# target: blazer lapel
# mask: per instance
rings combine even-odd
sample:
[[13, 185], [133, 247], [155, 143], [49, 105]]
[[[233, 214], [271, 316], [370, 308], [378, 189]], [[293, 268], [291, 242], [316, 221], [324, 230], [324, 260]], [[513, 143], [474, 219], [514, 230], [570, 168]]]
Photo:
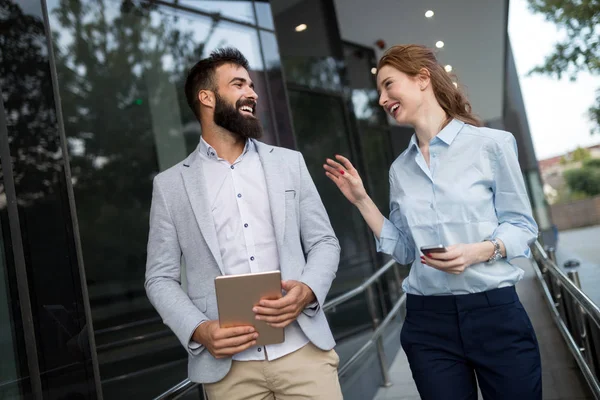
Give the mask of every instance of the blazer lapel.
[[257, 141], [253, 141], [256, 145], [264, 172], [271, 212], [278, 248], [279, 250], [283, 249], [283, 243], [284, 235], [286, 206], [285, 197], [285, 185], [284, 176], [281, 172], [282, 168], [281, 161], [274, 153], [274, 148], [270, 146]]
[[214, 222], [206, 190], [206, 184], [202, 168], [201, 161], [198, 155], [198, 149], [196, 149], [183, 164], [182, 169], [182, 175], [186, 191], [197, 222], [203, 237], [207, 244], [222, 274], [224, 274], [224, 270], [217, 236]]

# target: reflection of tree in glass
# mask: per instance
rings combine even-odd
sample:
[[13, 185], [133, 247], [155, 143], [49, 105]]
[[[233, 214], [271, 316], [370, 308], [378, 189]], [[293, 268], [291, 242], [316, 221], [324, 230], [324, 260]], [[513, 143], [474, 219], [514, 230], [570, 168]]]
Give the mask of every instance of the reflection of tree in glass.
[[[50, 71], [47, 64], [47, 55], [45, 47], [45, 37], [43, 21], [22, 12], [21, 7], [8, 0], [0, 0], [0, 76], [0, 82], [7, 121], [9, 141], [12, 152], [15, 184], [18, 189], [19, 206], [29, 206], [53, 192], [61, 177], [62, 166], [61, 153], [57, 135], [51, 84]], [[0, 191], [4, 200], [0, 204], [1, 208], [5, 208], [4, 187], [0, 187]]]
[[350, 157], [343, 106], [338, 98], [329, 96], [295, 91], [290, 90], [289, 94], [291, 107], [294, 111], [294, 126], [299, 148], [303, 155], [312, 178], [326, 207], [330, 220], [342, 247], [342, 265], [347, 268], [349, 263], [361, 262], [360, 257], [365, 257], [366, 251], [366, 240], [363, 221], [356, 210], [340, 192], [336, 185], [326, 177], [322, 166], [327, 158], [331, 158], [336, 154], [340, 154]]
[[[220, 20], [215, 14], [210, 32], [203, 43], [195, 42], [191, 31], [185, 32], [175, 28], [179, 17], [156, 12], [156, 4], [123, 1], [119, 10], [109, 1], [61, 0], [51, 13], [51, 20], [57, 21], [53, 36], [66, 134], [68, 138], [75, 195], [86, 266], [89, 280], [130, 282], [135, 288], [142, 288], [152, 181], [159, 169], [152, 120], [181, 114], [181, 128], [198, 122], [188, 109], [182, 89], [187, 69], [192, 62], [204, 56], [204, 46]], [[178, 102], [160, 102], [161, 110], [150, 109], [152, 104], [175, 89]], [[183, 135], [181, 130], [167, 134]]]
[[340, 78], [340, 70], [343, 66], [342, 62], [332, 57], [301, 57], [283, 56], [282, 60], [286, 74], [286, 80], [289, 82], [304, 85], [313, 88], [325, 89], [339, 91], [341, 87]]

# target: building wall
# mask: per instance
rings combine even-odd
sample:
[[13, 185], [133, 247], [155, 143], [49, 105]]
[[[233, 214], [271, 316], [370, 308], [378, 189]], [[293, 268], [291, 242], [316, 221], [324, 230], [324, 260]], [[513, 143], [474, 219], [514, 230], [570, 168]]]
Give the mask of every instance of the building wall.
[[600, 225], [600, 196], [595, 196], [595, 197], [574, 201], [563, 204], [555, 204], [550, 207], [553, 221], [559, 231], [560, 231], [589, 226]]

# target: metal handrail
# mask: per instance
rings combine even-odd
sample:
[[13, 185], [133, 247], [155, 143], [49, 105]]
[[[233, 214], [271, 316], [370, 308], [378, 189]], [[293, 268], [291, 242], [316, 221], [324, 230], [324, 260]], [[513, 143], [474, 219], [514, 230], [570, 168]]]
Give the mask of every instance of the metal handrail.
[[392, 267], [397, 263], [393, 259], [389, 261], [369, 278], [362, 283], [362, 284], [351, 290], [326, 302], [322, 309], [326, 312], [340, 304], [341, 304], [362, 293], [376, 281], [379, 277], [385, 273]]
[[[543, 293], [551, 312], [552, 317], [586, 380], [596, 399], [600, 399], [600, 386], [599, 377], [594, 373], [591, 358], [594, 357], [590, 343], [590, 332], [586, 332], [586, 320], [588, 316], [600, 330], [600, 310], [597, 305], [592, 302], [587, 295], [570, 280], [548, 255], [539, 242], [534, 243], [535, 272], [542, 287]], [[560, 288], [564, 288], [578, 304], [579, 308], [575, 309], [577, 324], [584, 330], [580, 334], [580, 338], [584, 341], [585, 345], [581, 347], [573, 336], [566, 320], [562, 317], [559, 307], [567, 308], [566, 300], [561, 293], [554, 295], [546, 280], [548, 272], [560, 283]], [[586, 355], [590, 363], [586, 362]], [[539, 257], [535, 258], [536, 253]], [[537, 264], [541, 264], [542, 268]]]
[[[381, 337], [386, 328], [400, 311], [402, 306], [406, 300], [406, 295], [404, 294], [398, 299], [384, 320], [380, 324], [374, 313], [374, 300], [371, 286], [385, 273], [398, 264], [392, 259], [385, 264], [361, 284], [353, 289], [326, 302], [323, 306], [323, 311], [326, 312], [358, 295], [367, 291], [368, 295], [368, 299], [374, 324], [374, 332], [363, 346], [345, 363], [338, 369], [338, 376], [343, 376], [349, 369], [354, 364], [364, 356], [367, 351], [374, 345], [378, 345], [378, 354], [385, 387], [391, 385], [388, 375], [387, 368], [387, 363], [384, 356]], [[200, 384], [192, 382], [187, 378], [153, 399], [156, 400], [176, 400], [195, 388]], [[398, 273], [395, 278], [398, 279]]]
[[560, 280], [561, 284], [577, 301], [586, 311], [596, 324], [600, 327], [600, 309], [582, 290], [578, 288], [556, 264], [550, 259], [540, 243], [536, 240], [535, 245], [535, 249], [540, 253], [543, 266], [554, 276]]

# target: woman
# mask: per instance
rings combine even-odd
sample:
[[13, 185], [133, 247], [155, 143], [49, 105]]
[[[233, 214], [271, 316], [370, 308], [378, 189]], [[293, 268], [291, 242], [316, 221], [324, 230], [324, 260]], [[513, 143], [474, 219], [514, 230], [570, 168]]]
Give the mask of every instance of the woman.
[[[429, 49], [416, 45], [394, 46], [384, 54], [378, 65], [377, 85], [380, 92], [379, 103], [398, 123], [411, 125], [415, 130], [408, 148], [394, 162], [390, 171], [390, 218], [386, 219], [367, 194], [358, 173], [347, 159], [338, 155], [335, 160], [327, 159], [326, 174], [359, 210], [376, 237], [378, 251], [390, 254], [401, 264], [412, 264], [410, 274], [403, 284], [407, 297], [407, 314], [401, 335], [402, 346], [407, 355], [414, 379], [422, 399], [477, 399], [477, 381], [485, 399], [541, 399], [541, 362], [536, 338], [529, 319], [518, 298], [514, 286], [523, 277], [523, 271], [510, 263], [516, 257], [530, 257], [529, 244], [537, 237], [537, 226], [532, 217], [530, 205], [518, 162], [515, 138], [510, 133], [483, 127], [471, 111], [471, 106]], [[443, 245], [446, 252], [425, 252], [416, 260], [422, 246]]]

